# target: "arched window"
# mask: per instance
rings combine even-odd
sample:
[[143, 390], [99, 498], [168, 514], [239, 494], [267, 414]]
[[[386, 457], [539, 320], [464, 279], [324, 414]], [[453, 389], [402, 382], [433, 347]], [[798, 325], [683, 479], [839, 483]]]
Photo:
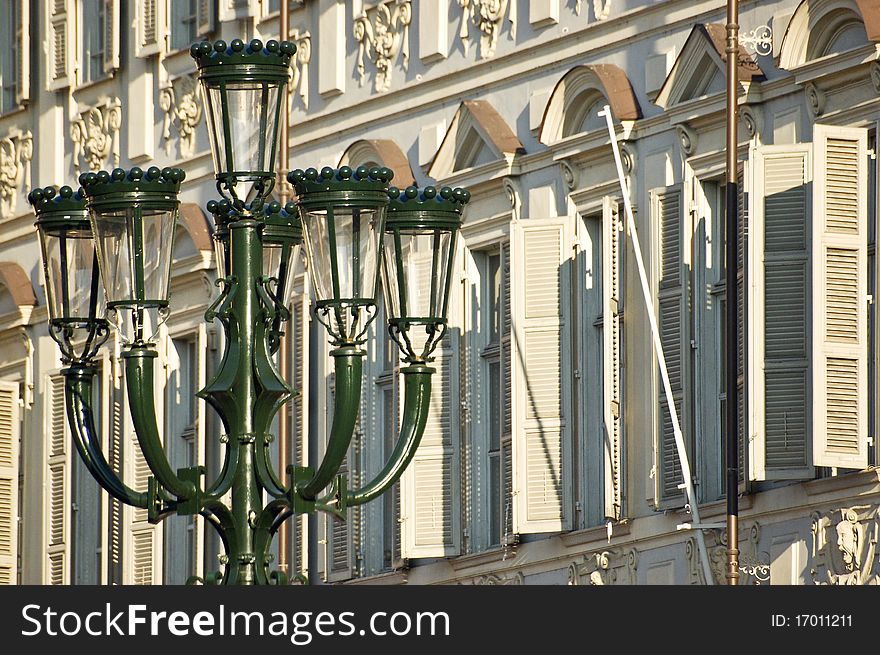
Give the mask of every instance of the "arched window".
[[847, 52], [869, 44], [870, 40], [860, 5], [859, 0], [804, 0], [795, 11], [789, 23], [782, 43], [779, 60], [781, 69], [791, 70], [808, 62], [827, 56]]

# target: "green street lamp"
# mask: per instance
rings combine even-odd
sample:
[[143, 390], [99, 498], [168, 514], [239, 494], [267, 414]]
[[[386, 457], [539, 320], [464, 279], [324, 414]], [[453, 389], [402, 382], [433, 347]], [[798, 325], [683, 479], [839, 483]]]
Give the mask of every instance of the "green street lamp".
[[[386, 168], [305, 169], [289, 173], [296, 200], [283, 207], [271, 199], [279, 110], [293, 43], [235, 41], [193, 44], [206, 102], [217, 185], [223, 199], [207, 204], [213, 217], [219, 292], [204, 317], [221, 322], [226, 340], [222, 359], [211, 381], [197, 394], [216, 410], [223, 424], [225, 451], [217, 480], [204, 484], [204, 466], [173, 470], [162, 444], [153, 399], [156, 336], [169, 311], [168, 296], [171, 256], [183, 171], [174, 168], [86, 173], [79, 178], [83, 191], [38, 189], [29, 196], [37, 214], [50, 309], [50, 328], [62, 349], [69, 425], [79, 454], [101, 486], [120, 501], [145, 510], [152, 523], [171, 515], [201, 515], [218, 533], [225, 549], [222, 572], [207, 574], [202, 582], [214, 584], [286, 584], [286, 574], [270, 570], [270, 545], [281, 524], [295, 513], [328, 512], [344, 518], [344, 509], [377, 498], [397, 481], [415, 454], [427, 420], [432, 377], [431, 354], [445, 331], [455, 241], [469, 193], [462, 189], [389, 189], [393, 172]], [[292, 466], [279, 477], [269, 455], [270, 427], [280, 407], [296, 393], [281, 377], [274, 358], [289, 314], [291, 280], [302, 243], [316, 293], [315, 314], [329, 332], [336, 377], [333, 420], [326, 450], [317, 466]], [[379, 272], [384, 276], [390, 331], [405, 360], [405, 405], [397, 444], [383, 469], [363, 487], [351, 490], [339, 470], [351, 441], [359, 409], [365, 336], [376, 313]], [[146, 490], [134, 491], [122, 482], [104, 460], [91, 407], [94, 356], [108, 333], [99, 281], [103, 284], [113, 324], [122, 338], [127, 396], [138, 443], [151, 472]]]

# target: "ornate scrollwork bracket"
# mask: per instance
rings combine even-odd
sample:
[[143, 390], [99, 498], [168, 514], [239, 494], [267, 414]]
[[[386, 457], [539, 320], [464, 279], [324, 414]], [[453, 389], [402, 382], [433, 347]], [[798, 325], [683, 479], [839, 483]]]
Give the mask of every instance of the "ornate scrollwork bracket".
[[366, 9], [354, 21], [354, 36], [359, 45], [357, 69], [359, 78], [359, 84], [363, 85], [366, 76], [364, 60], [368, 56], [376, 67], [374, 91], [381, 93], [387, 91], [390, 87], [393, 64], [398, 55], [402, 53], [402, 66], [404, 71], [408, 70], [409, 53], [408, 38], [412, 15], [411, 0], [383, 0], [372, 12], [372, 18]]

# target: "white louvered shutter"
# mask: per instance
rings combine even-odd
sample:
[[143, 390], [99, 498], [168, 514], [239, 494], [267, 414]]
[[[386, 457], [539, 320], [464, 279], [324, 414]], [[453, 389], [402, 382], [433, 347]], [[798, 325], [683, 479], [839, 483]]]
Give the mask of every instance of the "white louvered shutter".
[[[429, 413], [421, 443], [412, 461], [402, 477], [400, 488], [401, 508], [403, 519], [401, 555], [404, 559], [431, 557], [443, 557], [457, 555], [460, 549], [459, 500], [453, 492], [458, 486], [458, 470], [457, 466], [459, 441], [459, 339], [457, 330], [449, 329], [434, 352], [431, 366], [437, 371], [432, 375]], [[415, 269], [420, 279], [420, 287], [431, 288], [431, 253], [415, 253], [416, 261]]]
[[[105, 350], [101, 371], [104, 399], [103, 406], [107, 408], [108, 421], [106, 454], [109, 466], [120, 479], [125, 479], [123, 468], [123, 401], [122, 391], [116, 385], [115, 367], [120, 365]], [[108, 509], [108, 564], [109, 568], [108, 583], [113, 584], [123, 584], [122, 576], [124, 543], [123, 503], [107, 495]]]
[[[308, 466], [308, 413], [309, 399], [308, 376], [309, 364], [308, 360], [309, 348], [308, 344], [309, 312], [308, 275], [303, 271], [294, 276], [292, 311], [290, 326], [292, 333], [292, 385], [297, 393], [292, 401], [293, 429], [291, 440], [293, 447], [292, 462], [294, 466]], [[298, 574], [307, 575], [308, 567], [308, 515], [303, 514], [292, 517], [294, 550], [291, 572], [291, 578]]]
[[[749, 476], [749, 425], [746, 420], [748, 413], [747, 382], [749, 374], [748, 346], [749, 342], [749, 325], [746, 310], [749, 300], [748, 272], [749, 232], [749, 162], [741, 162], [738, 168], [737, 177], [738, 203], [737, 232], [738, 236], [737, 263], [737, 314], [738, 336], [737, 390], [739, 449], [738, 457], [740, 490], [742, 494], [748, 492]], [[726, 430], [726, 426], [722, 426], [722, 435]]]
[[[342, 520], [330, 514], [323, 514], [324, 539], [324, 579], [328, 582], [338, 582], [352, 577], [349, 519], [350, 514], [346, 511], [346, 518]], [[334, 415], [335, 389], [335, 375], [330, 375], [327, 380], [328, 389], [327, 398], [327, 424], [325, 432], [325, 439], [329, 437]], [[349, 471], [348, 463], [351, 453], [347, 453], [338, 471], [339, 475], [347, 475]], [[360, 415], [354, 429], [356, 433], [361, 427]]]
[[216, 9], [215, 4], [215, 0], [198, 0], [197, 7], [197, 33], [199, 37], [206, 37], [213, 33], [215, 29], [215, 15]]
[[513, 378], [511, 292], [511, 258], [510, 241], [502, 243], [500, 250], [501, 284], [501, 322], [500, 351], [499, 355], [501, 380], [500, 390], [501, 396], [501, 437], [500, 441], [502, 466], [502, 500], [501, 515], [503, 519], [503, 528], [502, 543], [507, 543], [515, 534], [513, 518], [514, 489], [513, 478], [514, 455], [513, 450], [513, 410], [512, 403], [513, 395], [512, 382]]
[[622, 435], [623, 421], [621, 388], [621, 363], [622, 343], [621, 314], [622, 306], [621, 263], [622, 245], [624, 233], [617, 199], [606, 197], [603, 202], [602, 248], [603, 315], [603, 409], [605, 437], [603, 441], [604, 449], [604, 515], [607, 520], [620, 520], [622, 508]]
[[17, 63], [18, 67], [17, 76], [16, 103], [23, 104], [29, 100], [30, 95], [30, 0], [16, 0], [19, 22], [17, 36]]
[[73, 0], [50, 0], [47, 9], [47, 20], [46, 37], [48, 41], [48, 56], [46, 60], [46, 88], [50, 91], [62, 89], [70, 86], [72, 82], [74, 66], [74, 50], [76, 38]]
[[868, 324], [867, 285], [868, 178], [867, 129], [833, 127], [815, 124], [814, 131], [812, 306], [813, 310], [812, 368], [813, 394], [813, 465], [861, 469], [867, 466], [867, 386]]
[[569, 306], [562, 301], [566, 293], [563, 288], [570, 250], [567, 218], [550, 218], [516, 223], [511, 226], [511, 312], [512, 324], [511, 369], [512, 375], [513, 531], [518, 534], [562, 531], [570, 528], [570, 416], [561, 379], [568, 379], [571, 363], [567, 334]]
[[[161, 554], [161, 541], [158, 527], [148, 522], [148, 510], [129, 508], [130, 520], [125, 561], [127, 568], [125, 574], [126, 584], [139, 585], [160, 584], [162, 575]], [[127, 448], [125, 458], [129, 465], [130, 474], [128, 479], [132, 480], [134, 490], [145, 492], [148, 488], [148, 481], [152, 474], [139, 446], [137, 438], [129, 419], [123, 424], [127, 427], [124, 441]], [[120, 394], [126, 394], [124, 375], [121, 382]]]
[[105, 9], [104, 40], [104, 53], [103, 66], [105, 73], [111, 73], [120, 68], [120, 33], [121, 25], [120, 0], [103, 0]]
[[[688, 445], [689, 426], [688, 379], [690, 347], [689, 333], [687, 257], [685, 247], [689, 233], [685, 225], [684, 201], [681, 186], [673, 186], [654, 194], [652, 205], [654, 221], [659, 238], [659, 278], [657, 288], [657, 308], [660, 337], [679, 423]], [[668, 507], [678, 502], [684, 494], [680, 487], [684, 481], [674, 434], [672, 418], [659, 372], [657, 378], [657, 432], [655, 444], [655, 504], [659, 507]]]
[[19, 450], [20, 430], [19, 385], [13, 382], [0, 381], [0, 585], [17, 584], [17, 576], [19, 512]]
[[145, 57], [161, 53], [164, 49], [166, 22], [165, 14], [166, 10], [166, 0], [136, 0], [137, 10], [136, 33], [136, 45], [135, 52], [137, 57]]
[[69, 584], [70, 530], [70, 470], [68, 456], [68, 434], [65, 407], [65, 389], [64, 378], [59, 373], [49, 376], [47, 385], [46, 448], [48, 459], [47, 474], [46, 523], [48, 527], [46, 546], [46, 574], [44, 580], [47, 584], [58, 585]]
[[749, 457], [753, 480], [812, 478], [813, 470], [810, 460], [810, 424], [808, 409], [810, 402], [807, 303], [809, 262], [808, 243], [811, 199], [808, 191], [811, 173], [809, 144], [782, 145], [755, 148], [749, 233], [750, 290], [750, 349], [754, 366], [750, 375], [751, 447]]

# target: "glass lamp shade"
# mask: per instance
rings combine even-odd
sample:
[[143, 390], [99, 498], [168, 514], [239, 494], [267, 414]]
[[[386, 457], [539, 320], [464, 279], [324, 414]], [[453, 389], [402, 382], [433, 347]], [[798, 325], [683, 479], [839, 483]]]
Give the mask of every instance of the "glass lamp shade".
[[456, 250], [455, 243], [461, 223], [461, 213], [470, 196], [466, 189], [459, 189], [426, 187], [420, 190], [414, 186], [402, 192], [393, 188], [388, 192], [391, 198], [385, 230], [382, 275], [390, 333], [401, 349], [405, 360], [412, 363], [430, 361], [430, 356], [445, 332], [448, 313], [449, 294]]
[[179, 204], [178, 198], [179, 186], [185, 175], [180, 169], [154, 167], [145, 172], [137, 168], [85, 174], [79, 177], [88, 200], [89, 215], [112, 320], [126, 343], [152, 342], [167, 314], [172, 249]]
[[213, 216], [214, 224], [213, 241], [217, 274], [219, 278], [230, 277], [230, 244], [228, 223], [234, 218], [230, 215], [231, 203], [226, 199], [218, 201], [214, 200], [207, 202], [207, 210]]
[[246, 43], [236, 38], [228, 45], [223, 41], [195, 43], [191, 48], [191, 54], [198, 66], [218, 190], [237, 209], [259, 210], [273, 188], [280, 111], [286, 95], [281, 92], [287, 83], [291, 57], [297, 49], [293, 43], [270, 40], [264, 45], [258, 38]]
[[302, 223], [307, 262], [316, 294], [318, 316], [337, 345], [361, 343], [369, 322], [375, 317], [376, 294], [382, 238], [388, 201], [388, 184], [394, 173], [388, 168], [356, 169], [343, 167], [338, 170], [329, 168], [292, 171], [287, 178], [295, 188]]
[[288, 203], [283, 210], [280, 203], [272, 202], [267, 206], [262, 238], [263, 274], [276, 280], [275, 290], [276, 300], [285, 306], [289, 305], [291, 297], [294, 267], [298, 260], [303, 239], [300, 217], [295, 203]]
[[50, 334], [60, 345], [65, 363], [89, 361], [108, 335], [104, 290], [101, 286], [97, 255], [86, 208], [86, 201], [81, 191], [74, 192], [70, 187], [64, 186], [57, 192], [52, 186], [32, 191], [28, 197], [38, 217], [36, 224], [39, 236], [49, 314]]

